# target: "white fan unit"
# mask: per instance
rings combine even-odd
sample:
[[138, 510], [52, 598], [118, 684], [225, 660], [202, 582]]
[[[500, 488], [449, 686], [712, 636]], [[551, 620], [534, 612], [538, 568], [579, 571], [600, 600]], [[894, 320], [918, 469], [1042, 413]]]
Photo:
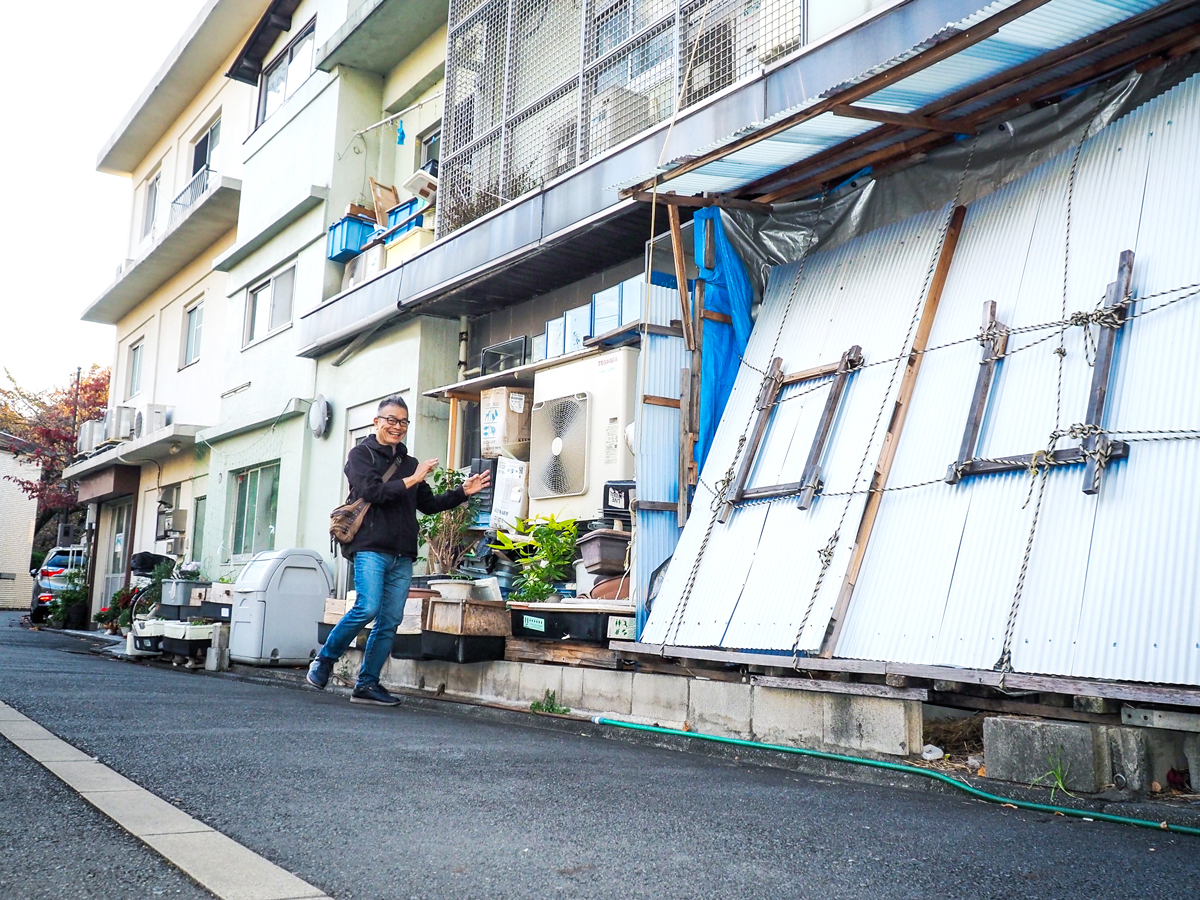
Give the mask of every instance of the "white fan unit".
[[162, 429], [171, 424], [173, 408], [167, 405], [153, 404], [147, 404], [136, 409], [133, 425], [133, 439], [139, 439]]
[[104, 421], [105, 425], [104, 438], [105, 442], [116, 441], [124, 441], [132, 439], [134, 426], [134, 407], [116, 406], [106, 410]]
[[80, 424], [76, 447], [78, 454], [85, 454], [90, 452], [104, 441], [104, 432], [105, 424], [103, 420], [94, 420]]
[[531, 428], [529, 481], [529, 515], [588, 520], [602, 518], [605, 481], [632, 479], [634, 458], [624, 440], [625, 429], [634, 419], [636, 401], [637, 349], [621, 348], [541, 370], [535, 373]]

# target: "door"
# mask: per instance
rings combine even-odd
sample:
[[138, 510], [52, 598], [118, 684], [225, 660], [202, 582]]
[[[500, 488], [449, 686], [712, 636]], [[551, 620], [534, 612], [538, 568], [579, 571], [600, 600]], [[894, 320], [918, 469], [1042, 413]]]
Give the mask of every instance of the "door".
[[102, 599], [103, 606], [107, 606], [113, 594], [125, 585], [125, 572], [130, 550], [129, 546], [133, 507], [133, 500], [125, 499], [108, 506], [109, 524], [109, 537], [105, 557], [104, 593]]

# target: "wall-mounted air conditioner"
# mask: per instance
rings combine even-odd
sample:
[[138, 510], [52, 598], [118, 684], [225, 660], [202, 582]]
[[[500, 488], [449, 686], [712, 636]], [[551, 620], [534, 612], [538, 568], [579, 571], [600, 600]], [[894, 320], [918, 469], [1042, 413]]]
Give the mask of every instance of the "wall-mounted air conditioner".
[[172, 424], [173, 414], [173, 407], [159, 404], [146, 404], [137, 408], [134, 414], [133, 439], [139, 439], [147, 435], [152, 434]]
[[560, 122], [548, 130], [543, 152], [544, 166], [544, 181], [550, 181], [574, 168], [576, 163], [577, 121], [573, 116]]
[[586, 520], [602, 518], [605, 481], [632, 479], [634, 459], [624, 440], [625, 427], [633, 421], [636, 408], [637, 349], [622, 348], [538, 371], [535, 375], [531, 428], [529, 480], [529, 516], [550, 515]]
[[117, 406], [111, 408], [106, 411], [104, 420], [105, 424], [104, 441], [126, 441], [132, 439], [134, 426], [135, 411], [133, 407]]
[[629, 90], [620, 86], [612, 86], [598, 93], [591, 103], [589, 125], [589, 157], [597, 155], [646, 129], [654, 123], [654, 102], [650, 97]]
[[79, 429], [76, 448], [78, 454], [88, 454], [104, 441], [105, 421], [101, 419], [82, 423]]

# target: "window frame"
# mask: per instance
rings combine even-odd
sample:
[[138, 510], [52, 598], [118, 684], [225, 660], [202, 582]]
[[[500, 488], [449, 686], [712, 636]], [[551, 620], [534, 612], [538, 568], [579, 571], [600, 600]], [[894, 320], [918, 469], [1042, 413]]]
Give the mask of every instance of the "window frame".
[[283, 105], [315, 71], [316, 48], [315, 43], [315, 25], [316, 17], [314, 16], [299, 30], [295, 38], [288, 42], [273, 59], [262, 67], [258, 87], [259, 93], [256, 103], [255, 127], [261, 126], [277, 110], [266, 111], [268, 94], [267, 87], [270, 75], [282, 65], [285, 69], [290, 65], [292, 52], [309, 36], [313, 39], [313, 59], [308, 72], [303, 80], [294, 86], [289, 86], [290, 78], [285, 74]]
[[140, 394], [142, 389], [141, 381], [144, 367], [145, 339], [142, 335], [130, 344], [127, 355], [128, 367], [126, 378], [126, 401], [132, 400]]
[[146, 180], [143, 192], [141, 240], [144, 240], [152, 235], [157, 218], [157, 209], [159, 205], [159, 195], [161, 191], [161, 168]]
[[[182, 331], [180, 350], [180, 370], [189, 367], [199, 361], [202, 347], [204, 300], [202, 296], [183, 308]], [[192, 334], [192, 317], [194, 313], [199, 313], [199, 321], [196, 326], [195, 353], [189, 357], [190, 341]]]
[[[203, 167], [215, 170], [214, 157], [214, 150], [220, 146], [221, 115], [219, 112], [214, 120], [191, 142], [192, 156], [189, 179], [194, 178]], [[201, 143], [207, 141], [205, 148], [205, 158], [202, 166], [197, 166], [197, 151]], [[212, 140], [214, 130], [217, 134], [217, 140], [215, 144]]]
[[[275, 549], [275, 538], [278, 521], [278, 505], [281, 468], [280, 460], [276, 459], [229, 472], [229, 512], [228, 527], [230, 560], [235, 563], [246, 562], [257, 553]], [[274, 479], [271, 493], [265, 500], [261, 491], [262, 473], [272, 469]], [[269, 520], [261, 534], [267, 536], [263, 546], [256, 546], [256, 535], [259, 525], [258, 518], [260, 514], [269, 514]], [[246, 518], [249, 496], [250, 476], [254, 476], [254, 516], [248, 523]], [[246, 486], [246, 496], [242, 494], [243, 482]], [[249, 550], [245, 549], [247, 536], [249, 540]]]
[[[256, 345], [291, 327], [295, 309], [295, 291], [297, 262], [293, 260], [290, 264], [269, 277], [254, 283], [247, 289], [243, 325], [243, 334], [242, 349]], [[291, 289], [288, 301], [289, 306], [287, 318], [272, 328], [270, 323], [276, 316], [276, 298], [275, 293], [276, 283], [290, 272]], [[256, 336], [255, 329], [257, 306], [256, 297], [265, 290], [270, 290], [270, 295], [266, 305], [267, 321], [266, 330]]]

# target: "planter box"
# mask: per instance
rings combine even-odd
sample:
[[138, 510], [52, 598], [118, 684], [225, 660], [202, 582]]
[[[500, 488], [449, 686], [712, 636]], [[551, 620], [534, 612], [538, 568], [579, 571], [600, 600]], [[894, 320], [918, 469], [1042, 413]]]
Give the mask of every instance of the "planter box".
[[203, 640], [191, 640], [172, 638], [164, 635], [161, 639], [161, 651], [164, 653], [200, 659], [204, 658], [207, 650], [211, 645], [211, 639]]
[[497, 636], [455, 635], [426, 631], [422, 633], [421, 645], [424, 659], [449, 661], [460, 663], [500, 660], [504, 658], [506, 638]]
[[628, 633], [630, 621], [635, 619], [635, 612], [621, 607], [571, 609], [567, 604], [514, 604], [510, 610], [513, 637], [556, 641], [563, 640], [603, 643], [612, 637]]
[[166, 622], [161, 619], [135, 620], [132, 628], [133, 632], [136, 637], [160, 637], [164, 635]]
[[163, 636], [140, 636], [134, 635], [134, 648], [139, 651], [150, 653], [158, 653], [162, 652], [162, 646]]
[[185, 621], [170, 621], [165, 623], [163, 632], [164, 636], [176, 639], [189, 641], [198, 640], [211, 640], [214, 626], [210, 624], [204, 625], [195, 625], [189, 624]]
[[626, 569], [625, 562], [627, 550], [632, 532], [602, 529], [590, 532], [578, 539], [577, 544], [586, 570], [591, 574], [604, 575], [621, 575]]
[[510, 633], [509, 620], [504, 601], [474, 600], [467, 599], [461, 600], [439, 598], [429, 598], [424, 630], [444, 634], [465, 635], [506, 636]]
[[232, 604], [215, 602], [212, 600], [208, 600], [200, 604], [199, 611], [200, 617], [211, 618], [223, 622], [231, 622]]
[[167, 605], [190, 606], [193, 591], [197, 589], [206, 589], [211, 586], [211, 582], [181, 579], [164, 579], [162, 583], [162, 595], [161, 602]]
[[187, 605], [161, 604], [157, 615], [161, 618], [170, 621], [186, 621], [193, 617], [197, 617], [202, 615], [198, 608]]
[[420, 631], [415, 633], [396, 633], [391, 652], [391, 657], [399, 659], [411, 659], [418, 660], [425, 659], [423, 644], [423, 635]]

